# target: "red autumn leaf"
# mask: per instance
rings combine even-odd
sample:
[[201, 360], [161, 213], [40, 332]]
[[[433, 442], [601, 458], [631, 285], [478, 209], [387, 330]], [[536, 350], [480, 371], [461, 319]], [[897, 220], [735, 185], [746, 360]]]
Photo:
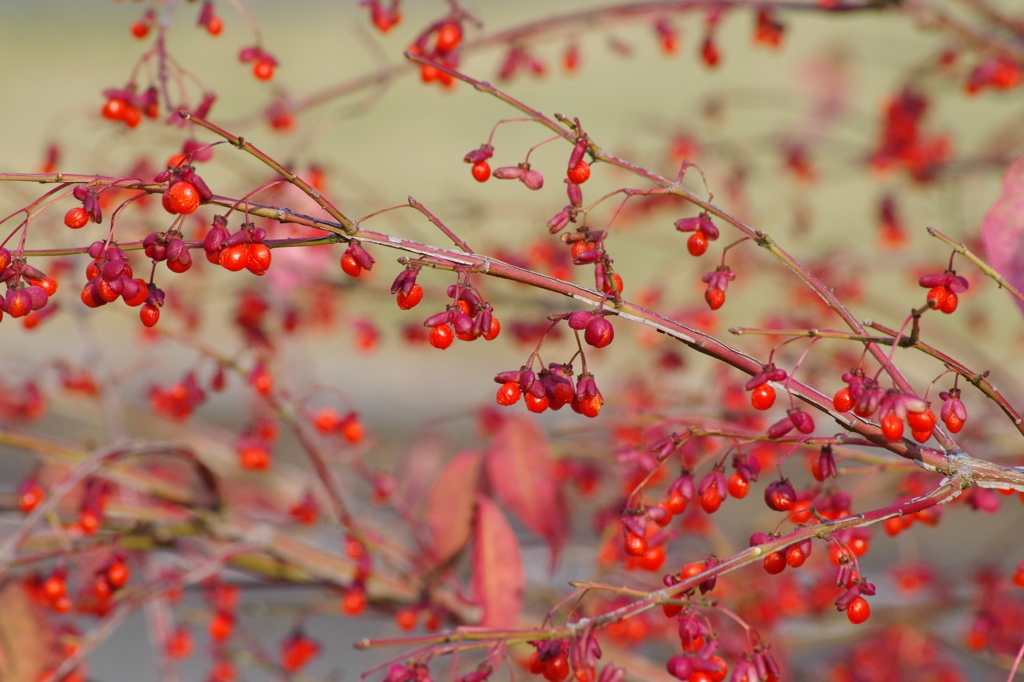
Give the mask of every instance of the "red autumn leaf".
[[62, 661], [60, 645], [55, 628], [45, 614], [43, 608], [31, 600], [21, 583], [11, 580], [0, 591], [0, 679], [6, 682], [34, 682], [40, 678], [46, 669], [57, 666]]
[[523, 604], [523, 591], [525, 580], [518, 541], [512, 528], [500, 510], [490, 499], [480, 496], [477, 500], [477, 514], [472, 554], [472, 592], [484, 610], [479, 626], [499, 628], [514, 626]]
[[481, 453], [474, 451], [466, 451], [459, 454], [448, 463], [436, 478], [428, 498], [425, 517], [431, 540], [431, 556], [438, 565], [444, 563], [460, 550], [469, 541], [472, 530], [472, 522], [482, 458]]
[[486, 463], [488, 478], [491, 486], [504, 506], [517, 516], [527, 528], [544, 538], [550, 548], [553, 567], [567, 535], [567, 512], [563, 491], [556, 481], [555, 466], [547, 439], [533, 420], [525, 416], [510, 416], [502, 423], [494, 437], [488, 450]]
[[[1004, 175], [1001, 194], [985, 215], [981, 227], [981, 236], [989, 262], [1011, 285], [1019, 290], [1024, 289], [1024, 157], [1020, 157], [1009, 166]], [[1024, 305], [1017, 303], [1024, 311]]]

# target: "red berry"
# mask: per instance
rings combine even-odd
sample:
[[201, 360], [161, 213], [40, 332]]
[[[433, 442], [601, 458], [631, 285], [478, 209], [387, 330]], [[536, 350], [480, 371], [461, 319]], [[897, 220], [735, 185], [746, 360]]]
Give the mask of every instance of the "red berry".
[[457, 47], [461, 41], [462, 35], [461, 25], [455, 22], [447, 22], [440, 27], [437, 32], [435, 47], [436, 51], [443, 54], [449, 52]]
[[594, 317], [587, 325], [585, 329], [585, 341], [590, 345], [596, 348], [603, 348], [609, 345], [614, 339], [614, 328], [608, 320], [602, 317]]
[[265, 244], [259, 243], [248, 244], [248, 255], [246, 267], [249, 271], [255, 274], [260, 275], [264, 274], [270, 267], [272, 259], [272, 252]]
[[929, 291], [926, 298], [928, 303], [932, 308], [941, 309], [950, 291], [947, 287], [942, 285], [931, 288]]
[[395, 616], [395, 622], [399, 629], [407, 631], [414, 629], [418, 622], [418, 610], [414, 607], [406, 607], [398, 611]]
[[667, 501], [667, 509], [674, 515], [681, 514], [687, 508], [687, 500], [682, 494], [677, 491], [670, 494]]
[[881, 421], [881, 430], [884, 437], [890, 441], [897, 441], [902, 438], [904, 427], [903, 421], [894, 413], [889, 412]]
[[142, 21], [135, 21], [130, 29], [133, 36], [139, 39], [145, 38], [148, 34], [150, 29], [149, 24]]
[[851, 602], [846, 610], [847, 617], [852, 624], [860, 624], [867, 620], [870, 615], [870, 607], [868, 602], [862, 597], [859, 596]]
[[787, 548], [785, 555], [786, 563], [789, 566], [793, 568], [798, 568], [805, 562], [807, 558], [799, 544], [794, 544]]
[[500, 386], [497, 393], [497, 404], [505, 406], [509, 406], [517, 402], [521, 396], [521, 390], [519, 384], [513, 381], [509, 381]]
[[776, 511], [789, 511], [794, 508], [796, 501], [796, 494], [791, 484], [785, 479], [780, 479], [769, 484], [765, 491], [765, 503], [772, 509]]
[[853, 402], [852, 395], [849, 387], [847, 385], [835, 393], [833, 400], [834, 408], [840, 412], [846, 412], [853, 408]]
[[223, 21], [218, 15], [212, 15], [206, 25], [206, 31], [212, 36], [217, 36], [223, 31]]
[[711, 36], [707, 36], [702, 44], [701, 55], [703, 62], [709, 67], [716, 67], [720, 59], [720, 55], [716, 44]]
[[137, 126], [141, 121], [142, 116], [138, 108], [130, 105], [127, 105], [121, 120], [129, 127], [133, 128]]
[[934, 427], [937, 421], [935, 415], [929, 408], [922, 412], [908, 412], [906, 418], [907, 424], [915, 431], [926, 431], [930, 432]]
[[600, 395], [596, 395], [587, 396], [578, 402], [580, 413], [590, 418], [595, 418], [599, 413], [603, 405], [603, 399]]
[[548, 409], [550, 405], [550, 401], [547, 395], [545, 395], [538, 397], [531, 393], [527, 393], [525, 399], [526, 406], [529, 411], [535, 413], [541, 413]]
[[44, 499], [45, 495], [43, 488], [37, 483], [34, 483], [21, 493], [18, 500], [19, 508], [23, 513], [28, 514]]
[[958, 297], [956, 293], [950, 290], [939, 308], [943, 313], [950, 314], [956, 310], [958, 305]]
[[1024, 588], [1024, 562], [1021, 562], [1017, 567], [1015, 572], [1012, 578], [1014, 584], [1019, 587]]
[[64, 224], [71, 229], [79, 229], [88, 223], [89, 219], [89, 214], [83, 207], [73, 207], [64, 215]]
[[706, 513], [711, 514], [719, 509], [723, 500], [723, 495], [718, 489], [717, 485], [712, 485], [705, 489], [701, 496], [701, 507]]
[[624, 550], [629, 555], [638, 557], [646, 554], [648, 550], [648, 546], [646, 538], [631, 532], [627, 532], [624, 541]]
[[590, 166], [586, 161], [581, 159], [574, 168], [567, 170], [567, 176], [570, 181], [577, 185], [582, 184], [589, 179], [591, 172]]
[[116, 121], [123, 120], [127, 106], [127, 102], [121, 99], [112, 98], [105, 103], [101, 111], [101, 115], [105, 118]]
[[224, 611], [218, 611], [211, 620], [208, 626], [208, 633], [210, 638], [216, 642], [223, 642], [230, 638], [233, 632], [234, 623], [234, 619], [232, 615]]
[[341, 607], [343, 612], [349, 616], [356, 616], [362, 613], [365, 609], [367, 602], [365, 592], [360, 588], [353, 588], [346, 591], [342, 599]]
[[183, 180], [178, 180], [171, 184], [165, 192], [162, 201], [163, 206], [170, 214], [189, 214], [195, 211], [198, 207], [200, 203], [200, 196], [195, 186], [188, 182]]
[[165, 649], [169, 657], [179, 659], [188, 657], [192, 650], [193, 642], [190, 632], [183, 626], [179, 626], [167, 641]]
[[52, 296], [56, 293], [58, 286], [57, 281], [51, 276], [47, 276], [40, 280], [28, 279], [29, 283], [35, 286], [38, 286], [46, 292], [48, 296]]
[[951, 412], [944, 421], [947, 428], [951, 433], [958, 433], [963, 427], [964, 422], [953, 412]]
[[403, 291], [399, 291], [396, 300], [399, 308], [403, 310], [408, 310], [416, 306], [423, 299], [423, 288], [418, 284], [413, 284], [407, 296]]
[[639, 558], [638, 563], [639, 567], [645, 570], [653, 572], [659, 570], [664, 564], [666, 560], [666, 551], [664, 545], [657, 545], [657, 546], [649, 548], [647, 552]]
[[136, 307], [141, 305], [147, 301], [149, 293], [148, 284], [142, 279], [138, 277], [135, 281], [138, 283], [139, 287], [138, 293], [131, 299], [121, 297], [125, 304], [131, 307]]
[[721, 308], [725, 301], [726, 296], [723, 290], [715, 288], [705, 290], [705, 299], [711, 310], [717, 310]]
[[[612, 283], [614, 286], [614, 292], [621, 294], [623, 290], [623, 281], [621, 277], [618, 273], [612, 273]], [[602, 293], [610, 295], [613, 291], [613, 287], [606, 282], [602, 287]]]
[[156, 325], [159, 320], [160, 314], [160, 309], [155, 305], [147, 303], [140, 308], [140, 319], [144, 326], [150, 328]]
[[246, 244], [237, 244], [221, 251], [218, 260], [220, 265], [229, 271], [236, 272], [246, 268], [249, 262], [249, 251]]
[[254, 64], [252, 68], [253, 75], [259, 80], [264, 81], [268, 81], [272, 79], [275, 71], [275, 64], [271, 61], [265, 58], [259, 58]]
[[698, 230], [691, 235], [687, 241], [687, 247], [690, 254], [695, 257], [703, 255], [707, 251], [708, 245], [708, 241], [703, 232]]
[[192, 265], [191, 257], [189, 255], [188, 259], [183, 262], [180, 260], [167, 260], [166, 263], [169, 270], [175, 273], [182, 273], [188, 271]]
[[490, 328], [483, 336], [484, 341], [493, 341], [498, 338], [498, 335], [502, 333], [502, 324], [498, 321], [498, 317], [492, 317], [490, 320]]
[[472, 165], [471, 171], [473, 178], [482, 183], [487, 181], [491, 176], [491, 169], [487, 161], [479, 161]]
[[111, 586], [115, 588], [120, 588], [127, 584], [130, 574], [128, 567], [121, 561], [115, 561], [108, 566], [106, 570], [106, 577]]
[[352, 277], [358, 277], [363, 270], [355, 258], [351, 253], [346, 252], [342, 257], [340, 262], [342, 270], [348, 275]]
[[240, 448], [238, 452], [240, 466], [245, 469], [253, 471], [264, 471], [268, 469], [270, 465], [271, 458], [269, 450], [265, 447], [261, 445], [247, 445]]
[[454, 335], [450, 326], [444, 324], [433, 328], [429, 336], [429, 340], [432, 346], [439, 349], [446, 349], [453, 343]]
[[776, 397], [776, 393], [773, 387], [769, 383], [764, 383], [754, 389], [751, 394], [751, 403], [754, 408], [758, 410], [766, 410], [772, 407]]
[[51, 575], [42, 583], [42, 591], [48, 600], [55, 601], [65, 595], [67, 587], [64, 577], [60, 575]]
[[771, 553], [764, 557], [763, 562], [763, 569], [770, 574], [775, 575], [780, 573], [787, 567], [787, 561], [782, 552], [778, 551]]
[[86, 535], [94, 535], [99, 529], [102, 522], [100, 515], [96, 510], [87, 508], [80, 511], [77, 522], [79, 529]]
[[749, 493], [749, 481], [738, 472], [734, 472], [729, 478], [727, 484], [727, 488], [729, 495], [737, 499], [742, 499]]
[[348, 442], [354, 445], [360, 442], [366, 434], [366, 430], [356, 416], [353, 411], [345, 417], [338, 428], [341, 432], [341, 436]]

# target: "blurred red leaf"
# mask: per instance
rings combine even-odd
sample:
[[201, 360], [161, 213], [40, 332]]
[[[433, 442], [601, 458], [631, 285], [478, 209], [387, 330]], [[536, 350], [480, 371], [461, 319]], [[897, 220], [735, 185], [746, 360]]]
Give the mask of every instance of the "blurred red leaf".
[[480, 496], [477, 500], [477, 514], [472, 555], [472, 578], [471, 583], [473, 594], [484, 610], [480, 625], [486, 627], [510, 627], [515, 624], [523, 603], [523, 591], [525, 580], [518, 541], [512, 528], [498, 507], [488, 498]]
[[11, 580], [0, 591], [0, 680], [7, 682], [35, 682], [46, 669], [54, 667], [61, 662], [61, 650], [55, 629], [44, 613], [43, 608], [32, 601], [21, 583]]
[[[1020, 157], [1009, 166], [1004, 175], [1001, 194], [990, 208], [982, 221], [981, 236], [989, 264], [999, 272], [1011, 285], [1019, 290], [1024, 289], [1024, 157]], [[1024, 305], [1018, 302], [1018, 306], [1024, 311]]]
[[431, 550], [433, 559], [439, 564], [446, 562], [469, 541], [472, 531], [473, 514], [482, 460], [481, 453], [474, 451], [465, 451], [453, 458], [438, 475], [429, 494], [425, 516], [432, 542]]
[[545, 539], [551, 552], [551, 563], [554, 567], [567, 534], [567, 512], [563, 492], [556, 479], [555, 465], [546, 436], [531, 418], [524, 416], [511, 416], [503, 422], [492, 440], [487, 456], [486, 465], [489, 482], [501, 502], [522, 521], [527, 528]]

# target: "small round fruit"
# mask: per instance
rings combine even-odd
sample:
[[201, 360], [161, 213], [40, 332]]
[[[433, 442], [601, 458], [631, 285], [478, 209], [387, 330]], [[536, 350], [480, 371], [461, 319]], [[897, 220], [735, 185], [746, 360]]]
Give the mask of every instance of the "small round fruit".
[[220, 265], [229, 271], [236, 272], [246, 268], [249, 261], [249, 252], [245, 244], [237, 244], [221, 251], [218, 260]]
[[246, 268], [251, 272], [258, 275], [262, 275], [269, 269], [272, 259], [272, 253], [269, 247], [262, 243], [254, 243], [249, 245], [248, 252], [248, 258]]
[[903, 421], [894, 413], [889, 413], [881, 420], [881, 430], [884, 437], [890, 441], [897, 441], [902, 438], [904, 427]]
[[618, 273], [613, 273], [611, 285], [606, 281], [602, 287], [602, 293], [609, 295], [613, 293], [621, 294], [623, 290], [623, 281], [621, 277]]
[[194, 212], [198, 207], [200, 203], [200, 196], [198, 191], [195, 186], [188, 182], [183, 180], [178, 180], [171, 184], [164, 194], [162, 201], [163, 206], [170, 214], [189, 214]]
[[782, 552], [777, 551], [771, 553], [764, 557], [763, 562], [763, 567], [766, 572], [773, 575], [779, 574], [786, 568], [787, 564], [786, 558]]
[[629, 555], [639, 557], [647, 553], [648, 549], [648, 544], [646, 538], [631, 532], [627, 532], [624, 541], [624, 550]]
[[833, 404], [835, 409], [840, 412], [846, 412], [853, 408], [854, 403], [850, 389], [847, 385], [836, 392], [833, 398]]
[[727, 488], [729, 495], [737, 499], [742, 499], [749, 493], [749, 481], [738, 472], [734, 472], [729, 478], [727, 484]]
[[596, 394], [587, 396], [579, 401], [579, 412], [585, 416], [591, 418], [595, 418], [599, 413], [603, 405], [603, 398], [599, 395]]
[[570, 181], [577, 185], [582, 184], [590, 178], [591, 171], [590, 165], [584, 160], [580, 160], [575, 167], [567, 170], [567, 176]]
[[109, 120], [119, 121], [123, 119], [126, 110], [128, 106], [126, 101], [121, 99], [112, 98], [105, 103], [101, 111], [101, 115]]
[[525, 399], [526, 406], [529, 411], [535, 413], [541, 413], [547, 410], [550, 405], [550, 401], [547, 395], [545, 395], [538, 397], [531, 393], [527, 393]]
[[433, 328], [430, 333], [429, 340], [432, 346], [439, 349], [447, 349], [453, 343], [454, 335], [450, 326], [444, 324]]
[[687, 248], [690, 254], [695, 257], [703, 255], [707, 250], [708, 246], [708, 242], [707, 238], [702, 231], [696, 231], [691, 235], [687, 241]]
[[519, 384], [513, 381], [509, 381], [501, 385], [498, 389], [496, 399], [498, 404], [504, 406], [509, 406], [518, 402], [521, 396], [521, 390]]
[[215, 15], [208, 20], [206, 27], [207, 32], [212, 36], [217, 36], [223, 31], [223, 21], [219, 16]]
[[712, 485], [705, 489], [701, 496], [701, 507], [706, 513], [711, 514], [717, 511], [722, 504], [723, 498], [716, 485]]
[[259, 58], [254, 64], [252, 68], [253, 75], [259, 80], [264, 81], [268, 81], [273, 78], [275, 70], [275, 65], [272, 61], [265, 58]]
[[132, 35], [138, 39], [143, 39], [148, 35], [150, 28], [148, 24], [142, 21], [137, 21], [132, 24], [131, 31]]
[[785, 556], [787, 565], [793, 568], [797, 568], [803, 565], [807, 558], [799, 544], [794, 544], [787, 548]]
[[482, 183], [487, 181], [491, 176], [491, 169], [487, 161], [479, 161], [472, 165], [471, 173], [475, 180]]
[[157, 306], [147, 303], [140, 308], [140, 318], [144, 326], [151, 328], [156, 325], [159, 320], [160, 314], [160, 310]]
[[73, 207], [64, 215], [64, 224], [71, 229], [77, 229], [81, 228], [87, 224], [89, 220], [89, 214], [83, 207]]
[[455, 22], [447, 22], [440, 27], [437, 32], [435, 47], [438, 52], [443, 54], [449, 52], [457, 47], [461, 41], [462, 35], [462, 30], [460, 25]]
[[147, 301], [149, 293], [147, 282], [140, 278], [135, 279], [139, 286], [138, 293], [132, 298], [122, 298], [125, 304], [131, 307], [138, 307]]
[[501, 329], [501, 325], [498, 319], [492, 316], [491, 320], [491, 324], [488, 332], [483, 335], [483, 338], [488, 341], [493, 340], [500, 334]]
[[964, 421], [959, 418], [954, 412], [950, 412], [944, 421], [947, 428], [951, 433], [958, 433], [963, 427]]
[[141, 121], [142, 115], [138, 108], [129, 104], [125, 109], [121, 120], [130, 128], [134, 128], [138, 126]]
[[846, 612], [848, 619], [852, 624], [860, 624], [867, 620], [870, 615], [870, 605], [863, 597], [857, 596], [849, 605]]
[[725, 292], [720, 289], [713, 288], [705, 291], [705, 299], [711, 310], [719, 310], [724, 304], [726, 296]]
[[413, 284], [407, 296], [403, 291], [399, 291], [396, 300], [399, 308], [403, 310], [408, 310], [419, 304], [423, 297], [423, 288], [418, 284]]
[[346, 252], [342, 257], [340, 263], [342, 270], [348, 275], [352, 277], [357, 277], [362, 273], [362, 268], [351, 253]]
[[758, 410], [766, 410], [772, 407], [776, 398], [776, 391], [770, 384], [764, 383], [754, 389], [751, 394], [751, 403], [754, 408]]
[[956, 310], [958, 305], [958, 297], [956, 293], [950, 290], [939, 308], [943, 313], [950, 314]]

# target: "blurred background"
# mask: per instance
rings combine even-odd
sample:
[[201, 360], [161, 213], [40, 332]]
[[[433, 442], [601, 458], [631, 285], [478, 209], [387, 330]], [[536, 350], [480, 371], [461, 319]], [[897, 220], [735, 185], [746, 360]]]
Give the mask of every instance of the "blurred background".
[[[717, 204], [778, 239], [785, 248], [828, 274], [832, 285], [861, 290], [853, 308], [894, 328], [925, 297], [915, 284], [921, 268], [944, 269], [949, 251], [923, 232], [930, 225], [959, 240], [976, 240], [981, 217], [997, 196], [1002, 171], [1022, 148], [1014, 94], [961, 97], [964, 67], [932, 68], [948, 44], [940, 34], [920, 32], [903, 14], [863, 12], [839, 17], [810, 12], [779, 13], [787, 28], [782, 50], [752, 44], [753, 11], [726, 12], [715, 35], [721, 62], [710, 69], [700, 59], [705, 13], [665, 14], [680, 35], [676, 53], [664, 53], [651, 15], [549, 31], [522, 41], [545, 67], [543, 75], [520, 73], [500, 88], [543, 113], [577, 117], [600, 147], [671, 178], [685, 157], [698, 162]], [[416, 197], [475, 249], [524, 259], [553, 241], [543, 225], [566, 203], [561, 181], [568, 146], [549, 143], [529, 158], [548, 180], [536, 194], [515, 182], [474, 182], [462, 156], [487, 141], [496, 120], [517, 117], [516, 110], [461, 83], [451, 90], [421, 83], [415, 68], [400, 68], [403, 50], [424, 26], [444, 15], [446, 2], [405, 3], [402, 23], [385, 36], [376, 33], [355, 1], [246, 1], [257, 34], [230, 1], [215, 4], [226, 28], [216, 39], [194, 25], [200, 3], [177, 3], [166, 42], [191, 105], [207, 90], [218, 97], [208, 117], [298, 171], [325, 170], [327, 195], [353, 219]], [[294, 387], [316, 384], [337, 388], [368, 425], [371, 456], [401, 472], [404, 452], [428, 430], [445, 434], [450, 451], [476, 441], [476, 406], [494, 399], [493, 374], [520, 366], [533, 344], [515, 342], [507, 331], [495, 342], [464, 344], [441, 354], [428, 346], [408, 347], [402, 331], [443, 306], [448, 276], [421, 274], [429, 298], [410, 314], [397, 311], [387, 292], [400, 254], [376, 249], [376, 271], [356, 284], [336, 272], [339, 247], [275, 255], [275, 269], [257, 285], [275, 312], [313, 307], [326, 290], [336, 323], [280, 338], [276, 377]], [[131, 176], [142, 158], [159, 171], [191, 133], [147, 120], [135, 131], [100, 118], [104, 89], [124, 87], [137, 68], [142, 84], [153, 65], [138, 62], [154, 41], [134, 39], [129, 28], [151, 5], [139, 2], [54, 0], [44, 3], [7, 3], [0, 29], [6, 106], [0, 112], [0, 171], [37, 172], [52, 144], [60, 150], [59, 171]], [[191, 368], [209, 372], [187, 344], [140, 339], [134, 311], [121, 307], [88, 312], [77, 303], [77, 274], [64, 282], [57, 299], [66, 313], [29, 332], [7, 319], [0, 327], [0, 374], [4, 384], [56, 383], [58, 358], [86, 366], [118, 387], [106, 406], [57, 393], [37, 430], [78, 441], [103, 442], [113, 434], [200, 441], [225, 471], [234, 466], [229, 436], [251, 422], [253, 406], [237, 381], [185, 425], [154, 420], [143, 400], [150, 386], [172, 384]], [[715, 264], [690, 258], [672, 223], [693, 209], [634, 198], [614, 220], [609, 246], [629, 297], [664, 286], [663, 304], [693, 324], [722, 332], [730, 326], [762, 326], [764, 312], [782, 307], [792, 318], [819, 310], [787, 292], [791, 277], [748, 247], [729, 254], [738, 277], [718, 318], [708, 321], [699, 276]], [[1019, 310], [971, 272], [973, 284], [965, 319], [934, 321], [945, 350], [973, 367], [995, 370], [994, 380], [1011, 398], [1019, 395]], [[951, 138], [956, 161], [937, 180], [926, 182], [868, 170], [886, 103], [910, 83], [932, 95], [924, 126]], [[187, 335], [189, 314], [200, 315], [202, 342], [244, 355], [244, 343], [229, 329], [239, 292], [256, 287], [253, 277], [208, 269], [203, 277], [174, 278], [161, 269], [159, 283], [187, 304], [161, 319], [161, 326]], [[682, 356], [686, 370], [664, 374], [665, 387], [694, 402], [721, 370], [701, 357], [618, 324], [619, 341], [590, 362], [601, 386], [617, 386], [652, 368], [637, 361], [636, 347]], [[463, 72], [494, 83], [508, 44], [472, 48], [477, 37], [598, 5], [591, 2], [463, 2], [483, 27], [467, 31]], [[953, 518], [940, 531], [905, 540], [903, 550], [928, 558], [953, 577], [973, 559], [943, 539], [966, 528], [997, 564], [1010, 561], [1000, 543], [1022, 520], [1016, 507], [984, 526]], [[315, 677], [351, 680], [385, 654], [353, 652], [351, 639], [389, 631], [387, 619], [340, 629], [338, 617], [312, 617], [307, 627], [329, 646], [308, 671]], [[97, 680], [158, 680], [141, 614], [110, 638], [90, 659], [89, 678]], [[200, 172], [216, 194], [239, 196], [271, 178], [266, 167], [238, 151], [221, 145]], [[507, 329], [573, 308], [512, 283], [480, 283]], [[301, 589], [261, 591], [249, 604], [250, 641], [274, 641]], [[34, 220], [27, 248], [55, 248], [106, 237], [104, 227], [69, 235], [59, 205]], [[514, 165], [548, 134], [533, 123], [508, 123], [497, 129], [492, 166]], [[530, 577], [559, 586], [589, 570], [596, 548], [571, 545], [556, 576], [548, 578], [544, 547], [526, 545]], [[400, 209], [366, 221], [367, 228], [429, 243], [446, 242], [418, 213]], [[284, 466], [272, 494], [292, 494], [302, 484], [302, 458], [285, 438], [275, 455]], [[236, 54], [257, 41], [281, 62], [272, 82], [258, 82]], [[167, 215], [151, 209], [125, 213], [122, 242], [166, 228]], [[588, 201], [637, 180], [598, 164], [584, 194]], [[39, 196], [38, 186], [4, 182], [0, 194], [5, 216]], [[886, 196], [895, 197], [905, 241], [887, 246], [879, 208]], [[12, 489], [34, 466], [26, 457], [0, 449]], [[257, 199], [316, 214], [303, 197], [275, 188]], [[902, 359], [921, 391], [940, 369], [915, 356]], [[998, 421], [985, 436], [995, 452], [1011, 452], [1015, 433]], [[293, 130], [275, 130], [267, 118], [273, 104], [296, 110]], [[579, 430], [580, 422], [563, 413], [540, 418], [552, 432]], [[590, 216], [596, 230], [612, 221], [620, 200], [612, 198]], [[565, 338], [546, 346], [545, 361], [567, 360], [574, 346]], [[370, 74], [389, 74], [340, 98], [325, 94]], [[182, 664], [181, 679], [203, 679], [208, 664], [194, 659]], [[765, 339], [742, 337], [734, 345], [760, 357], [767, 355]], [[322, 595], [310, 588], [297, 599], [315, 612]], [[566, 74], [563, 55], [575, 44], [580, 66]], [[692, 168], [686, 184], [704, 194], [706, 185]], [[623, 398], [605, 389], [609, 411], [623, 407]], [[725, 521], [740, 537], [750, 519]], [[801, 630], [793, 641], [814, 643], [815, 634]], [[814, 675], [818, 663], [811, 654], [802, 674]], [[199, 594], [187, 600], [201, 621]], [[982, 405], [978, 424], [996, 412]], [[264, 679], [253, 668], [244, 679]]]

